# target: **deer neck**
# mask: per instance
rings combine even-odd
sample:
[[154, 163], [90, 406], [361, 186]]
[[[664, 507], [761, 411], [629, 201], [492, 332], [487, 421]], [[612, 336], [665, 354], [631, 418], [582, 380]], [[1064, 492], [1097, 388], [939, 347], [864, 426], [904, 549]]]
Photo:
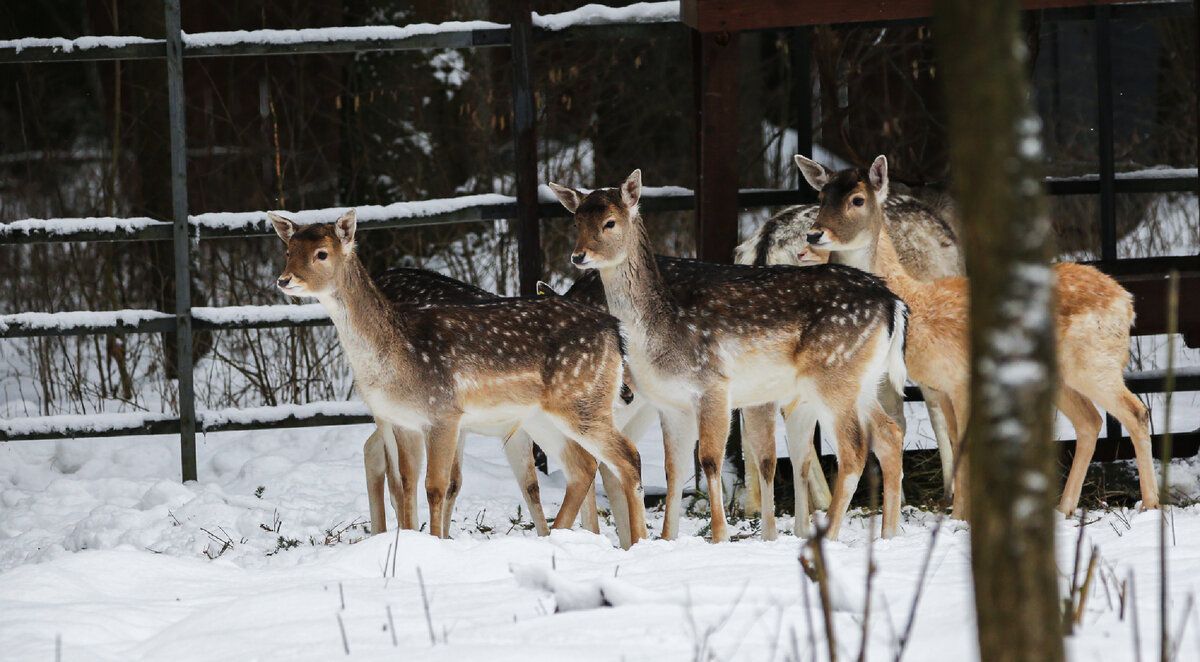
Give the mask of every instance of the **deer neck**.
[[907, 302], [912, 298], [913, 294], [922, 288], [922, 283], [914, 278], [902, 264], [887, 229], [883, 227], [880, 231], [875, 246], [875, 255], [874, 266], [870, 271], [883, 279], [891, 290]]
[[344, 269], [336, 276], [335, 286], [330, 293], [317, 297], [328, 311], [353, 367], [357, 368], [363, 361], [376, 361], [386, 353], [389, 346], [402, 339], [406, 334], [402, 321], [394, 314], [391, 304], [375, 284], [358, 258], [354, 254], [348, 258]]
[[870, 242], [866, 245], [857, 249], [831, 252], [830, 257], [830, 262], [853, 267], [873, 274], [875, 270], [877, 247], [878, 240]]
[[636, 217], [635, 226], [638, 237], [626, 260], [619, 264], [598, 270], [603, 284], [610, 314], [616, 317], [637, 336], [648, 338], [659, 337], [671, 324], [675, 318], [676, 303], [668, 292], [667, 285], [660, 272], [647, 234], [641, 218]]

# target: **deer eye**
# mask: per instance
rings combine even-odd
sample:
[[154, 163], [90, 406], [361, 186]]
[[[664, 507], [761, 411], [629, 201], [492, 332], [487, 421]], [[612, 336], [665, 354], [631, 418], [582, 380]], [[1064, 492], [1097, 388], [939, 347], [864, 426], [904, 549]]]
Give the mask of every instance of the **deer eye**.
[[328, 256], [327, 250], [318, 250], [316, 253], [316, 260], [326, 260]]
[[603, 225], [604, 229], [610, 229], [615, 227], [615, 220], [609, 220]]
[[865, 197], [861, 196], [855, 196], [851, 201], [854, 207], [862, 207], [865, 203]]

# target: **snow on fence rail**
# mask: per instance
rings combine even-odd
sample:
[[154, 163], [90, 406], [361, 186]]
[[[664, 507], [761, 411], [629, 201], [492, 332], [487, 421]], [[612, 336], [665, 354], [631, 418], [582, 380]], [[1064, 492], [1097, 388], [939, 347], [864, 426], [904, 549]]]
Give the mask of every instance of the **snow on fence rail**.
[[[506, 46], [511, 44], [510, 24], [482, 21], [452, 21], [435, 24], [424, 24], [332, 27], [299, 29], [208, 32], [182, 35], [183, 57], [296, 54]], [[160, 59], [166, 57], [166, 40], [127, 36], [59, 38], [29, 38], [0, 41], [0, 62], [77, 61], [117, 59]], [[679, 1], [645, 2], [618, 8], [594, 4], [558, 14], [532, 15], [533, 24], [540, 39], [569, 39], [599, 27], [625, 29], [664, 23], [679, 23]]]
[[[180, 419], [169, 414], [136, 412], [132, 413], [104, 413], [81, 415], [62, 415], [0, 419], [0, 442], [83, 437], [104, 437], [155, 434], [177, 434], [180, 430]], [[305, 404], [239, 409], [198, 410], [196, 430], [202, 432], [213, 432], [370, 423], [373, 419], [365, 404], [358, 401], [322, 401]]]

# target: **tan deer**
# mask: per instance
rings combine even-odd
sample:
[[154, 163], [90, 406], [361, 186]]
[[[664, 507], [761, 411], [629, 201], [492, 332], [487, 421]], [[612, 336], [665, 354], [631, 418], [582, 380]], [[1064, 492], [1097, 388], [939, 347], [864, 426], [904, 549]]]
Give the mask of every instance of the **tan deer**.
[[[660, 410], [666, 434], [668, 497], [664, 537], [674, 537], [681, 505], [682, 480], [699, 437], [698, 456], [706, 477], [712, 514], [711, 529], [713, 542], [729, 540], [722, 499], [721, 468], [732, 408], [769, 402], [800, 402], [788, 415], [789, 423], [801, 416], [814, 416], [830, 429], [837, 429], [839, 472], [829, 516], [829, 535], [836, 536], [870, 448], [879, 456], [884, 478], [883, 536], [893, 535], [899, 522], [901, 434], [876, 401], [877, 387], [889, 373], [897, 390], [904, 384], [903, 352], [907, 307], [878, 280], [862, 272], [833, 265], [807, 268], [769, 267], [753, 269], [738, 277], [697, 283], [686, 292], [672, 291], [661, 275], [638, 206], [641, 193], [641, 171], [634, 171], [618, 189], [598, 189], [588, 194], [551, 183], [561, 203], [574, 214], [579, 236], [571, 260], [579, 268], [597, 268], [611, 313], [621, 320], [628, 337], [628, 363], [638, 397], [645, 397]], [[804, 518], [797, 518], [797, 533], [804, 533]], [[807, 504], [797, 504], [797, 512], [807, 512]]]
[[[953, 209], [944, 199], [935, 199], [933, 205], [913, 195], [892, 191], [883, 204], [884, 222], [891, 236], [895, 238], [899, 262], [919, 281], [965, 274]], [[775, 214], [735, 249], [735, 263], [751, 265], [790, 264], [805, 266], [829, 262], [829, 252], [809, 245], [807, 239], [821, 206], [817, 204], [803, 204], [787, 208]], [[926, 405], [939, 450], [946, 495], [952, 494], [951, 479], [953, 466], [952, 435], [946, 418], [938, 404], [938, 394], [924, 393]], [[743, 409], [745, 425], [743, 435], [773, 435], [779, 409], [774, 404]], [[884, 387], [879, 396], [886, 410], [904, 431], [903, 400]], [[755, 512], [754, 506], [760, 501], [754, 463], [747, 463], [746, 479], [748, 493], [746, 500], [748, 515]], [[788, 435], [789, 455], [796, 457], [805, 450], [812, 433], [804, 433], [804, 440], [794, 440]], [[820, 476], [815, 456], [811, 464], [816, 470], [809, 477], [810, 488], [815, 484], [814, 475]]]
[[[382, 428], [398, 427], [424, 434], [428, 458], [425, 484], [433, 536], [446, 535], [444, 511], [461, 427], [484, 426], [499, 420], [516, 420], [523, 426], [550, 426], [578, 443], [619, 477], [629, 512], [631, 545], [646, 536], [639, 454], [613, 423], [613, 408], [620, 395], [623, 347], [617, 319], [562, 298], [510, 299], [469, 304], [398, 305], [389, 302], [370, 278], [355, 252], [356, 217], [352, 209], [332, 224], [301, 226], [275, 214], [269, 215], [277, 232], [287, 243], [287, 264], [276, 285], [287, 295], [316, 297], [328, 310], [355, 377], [356, 388]], [[569, 489], [555, 526], [569, 526], [574, 520], [588, 487]]]
[[[424, 458], [424, 436], [399, 428], [376, 428], [363, 447], [373, 533], [386, 531], [383, 494], [386, 486], [391, 491], [392, 501], [402, 528], [416, 528], [416, 477]], [[422, 269], [400, 267], [390, 269], [373, 279], [386, 300], [394, 304], [467, 303], [496, 300], [495, 294], [441, 274]], [[541, 504], [538, 480], [532, 458], [533, 439], [528, 430], [518, 427], [516, 421], [503, 421], [484, 428], [474, 428], [472, 432], [503, 438], [505, 456], [520, 486], [530, 516], [538, 535], [548, 535], [549, 529]], [[554, 429], [539, 429], [537, 443], [566, 470], [568, 483], [590, 482], [586, 464], [576, 461], [578, 454], [586, 452]], [[599, 533], [594, 489], [590, 489], [580, 512], [580, 520], [585, 529]], [[446, 499], [446, 528], [461, 484], [461, 462], [456, 458]], [[460, 431], [460, 456], [466, 430]]]
[[[912, 277], [901, 264], [881, 211], [888, 194], [887, 160], [880, 155], [867, 170], [853, 169], [835, 172], [799, 155], [797, 161], [808, 183], [821, 193], [820, 212], [806, 240], [812, 245], [831, 252], [831, 259], [876, 273], [911, 307], [910, 329], [906, 356], [909, 374], [914, 381], [941, 394], [942, 406], [953, 426], [956, 453], [965, 430], [969, 403], [968, 283], [961, 277], [922, 282]], [[1102, 422], [1095, 405], [1112, 413], [1129, 431], [1134, 442], [1144, 509], [1158, 507], [1158, 493], [1151, 454], [1148, 413], [1144, 405], [1125, 387], [1123, 372], [1128, 360], [1129, 333], [1134, 317], [1131, 295], [1111, 278], [1092, 267], [1070, 263], [1054, 264], [1056, 279], [1056, 347], [1060, 383], [1056, 404], [1077, 430], [1076, 452], [1059, 506], [1062, 513], [1074, 512]], [[955, 516], [962, 516], [964, 503], [964, 470], [956, 473]]]

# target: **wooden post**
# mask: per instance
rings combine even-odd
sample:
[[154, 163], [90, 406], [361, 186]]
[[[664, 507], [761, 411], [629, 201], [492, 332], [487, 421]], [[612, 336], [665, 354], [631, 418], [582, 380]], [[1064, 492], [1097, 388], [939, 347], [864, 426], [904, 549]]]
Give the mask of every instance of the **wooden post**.
[[541, 276], [542, 262], [537, 192], [536, 111], [532, 86], [531, 63], [533, 40], [532, 18], [529, 0], [517, 0], [512, 3], [511, 23], [513, 75], [513, 124], [517, 205], [518, 267], [520, 294], [528, 296], [537, 294], [536, 285]]
[[1041, 191], [1041, 124], [1029, 102], [1029, 84], [1017, 0], [936, 0], [939, 73], [947, 101], [950, 144], [970, 280], [971, 410], [964, 450], [971, 529], [971, 552], [980, 658], [984, 662], [1058, 662], [1064, 658], [1057, 572], [1055, 559], [1054, 396], [1056, 386], [1055, 327], [1052, 258], [1053, 232]]
[[191, 267], [186, 170], [185, 96], [183, 78], [180, 0], [164, 0], [166, 32], [171, 179], [174, 241], [175, 291], [178, 386], [178, 404], [180, 423], [181, 465], [182, 481], [197, 481], [197, 466], [195, 442], [195, 409], [193, 379], [193, 343], [191, 309]]
[[737, 243], [738, 133], [739, 38], [737, 32], [693, 33], [693, 84], [696, 120], [696, 174], [695, 185], [696, 207], [696, 255], [701, 260], [730, 263]]

